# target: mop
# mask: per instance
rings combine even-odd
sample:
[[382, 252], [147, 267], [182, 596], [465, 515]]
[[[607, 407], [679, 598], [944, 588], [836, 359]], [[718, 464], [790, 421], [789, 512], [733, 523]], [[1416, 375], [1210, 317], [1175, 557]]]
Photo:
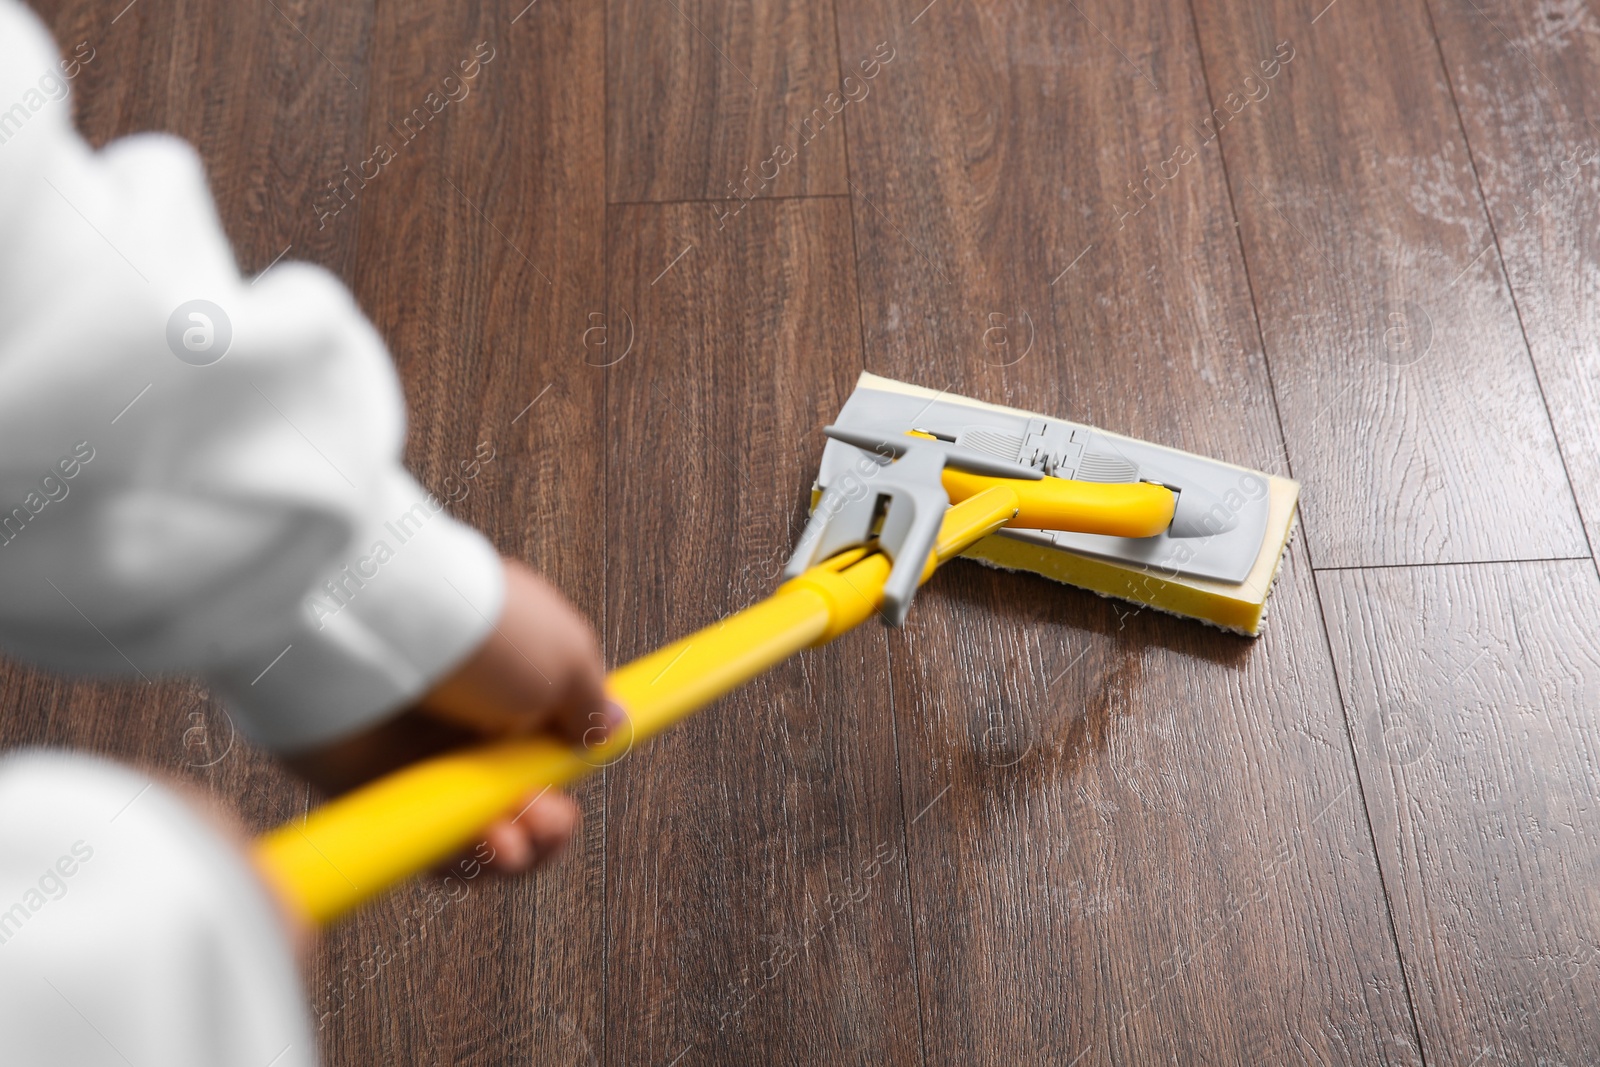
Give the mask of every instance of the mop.
[[993, 567], [1023, 571], [1253, 637], [1262, 631], [1266, 604], [1295, 524], [1296, 482], [1070, 422], [979, 402], [864, 373], [827, 434], [808, 522], [776, 592], [751, 607], [609, 673], [607, 693], [628, 712], [629, 724], [600, 746], [577, 749], [548, 738], [506, 740], [425, 760], [362, 787], [259, 839], [254, 850], [261, 870], [309, 922], [326, 923], [460, 850], [531, 792], [568, 783], [625, 755], [637, 744], [801, 650], [826, 643], [875, 616], [900, 626], [918, 589], [940, 565], [960, 555]]

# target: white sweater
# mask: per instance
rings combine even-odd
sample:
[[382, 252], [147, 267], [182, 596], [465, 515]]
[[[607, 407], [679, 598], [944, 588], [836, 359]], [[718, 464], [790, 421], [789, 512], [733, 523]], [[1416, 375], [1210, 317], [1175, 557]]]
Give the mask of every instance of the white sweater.
[[275, 907], [236, 848], [177, 798], [142, 775], [86, 757], [27, 753], [0, 759], [0, 1061], [11, 1067], [309, 1067], [317, 1061], [315, 1042], [288, 946]]
[[281, 750], [314, 745], [378, 720], [419, 695], [484, 639], [501, 607], [503, 577], [498, 557], [482, 536], [451, 519], [399, 463], [404, 426], [402, 395], [384, 345], [337, 278], [314, 266], [283, 261], [250, 281], [239, 276], [193, 149], [166, 135], [134, 135], [92, 152], [73, 129], [68, 87], [94, 49], [69, 45], [63, 60], [34, 16], [14, 0], [0, 0], [0, 646], [57, 669], [129, 675], [200, 673], [250, 735]]
[[[134, 135], [95, 153], [72, 130], [69, 82], [94, 55], [90, 46], [59, 55], [35, 17], [14, 0], [0, 0], [0, 647], [53, 668], [147, 677], [169, 672], [200, 673], [250, 735], [282, 750], [310, 746], [356, 730], [412, 701], [484, 639], [504, 599], [500, 559], [481, 536], [451, 519], [399, 463], [404, 428], [401, 393], [383, 344], [336, 278], [312, 266], [283, 262], [250, 282], [239, 276], [193, 150], [169, 136]], [[0, 1060], [22, 1066], [303, 1067], [316, 1059], [296, 976], [272, 906], [237, 851], [146, 778], [87, 758], [52, 755], [0, 761]]]

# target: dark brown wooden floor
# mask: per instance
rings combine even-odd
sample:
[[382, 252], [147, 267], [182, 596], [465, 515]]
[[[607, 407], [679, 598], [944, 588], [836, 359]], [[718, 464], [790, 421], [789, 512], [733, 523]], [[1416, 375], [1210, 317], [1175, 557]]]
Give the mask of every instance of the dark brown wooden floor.
[[[1011, 0], [514, 0], [483, 4], [65, 0], [41, 5], [62, 43], [95, 48], [75, 88], [81, 125], [96, 143], [137, 130], [171, 130], [199, 146], [244, 269], [306, 258], [341, 274], [390, 343], [411, 403], [410, 465], [431, 485], [486, 439], [499, 455], [459, 511], [554, 579], [595, 620], [616, 663], [744, 605], [769, 589], [800, 522], [820, 435], [861, 369], [1073, 418], [1302, 480], [1302, 522], [1260, 642], [1247, 641], [1030, 579], [956, 565], [925, 591], [903, 632], [870, 627], [796, 660], [583, 786], [584, 834], [563, 866], [532, 881], [472, 884], [464, 901], [411, 887], [329, 938], [309, 983], [329, 1064], [1526, 1064], [1600, 1063], [1600, 584], [1589, 541], [1600, 524], [1600, 90], [1600, 17], [1578, 0]], [[307, 792], [229, 735], [225, 715], [194, 685], [84, 685], [12, 667], [0, 678], [4, 743], [71, 743], [190, 776], [264, 827], [304, 808]], [[409, 143], [398, 129], [484, 41], [494, 57]], [[331, 218], [328, 187], [386, 143], [398, 156]]]

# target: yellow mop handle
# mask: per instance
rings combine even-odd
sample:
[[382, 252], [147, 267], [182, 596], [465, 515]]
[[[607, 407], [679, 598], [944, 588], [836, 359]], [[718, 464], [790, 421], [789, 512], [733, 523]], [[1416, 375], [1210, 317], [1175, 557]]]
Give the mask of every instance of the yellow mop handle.
[[[636, 742], [654, 734], [804, 648], [825, 642], [868, 619], [877, 610], [892, 562], [880, 552], [859, 549], [841, 554], [783, 585], [768, 599], [608, 674], [607, 692], [628, 711], [630, 722], [602, 746], [578, 750], [545, 738], [503, 741], [426, 760], [377, 780], [261, 837], [255, 847], [256, 862], [283, 897], [314, 923], [326, 923], [401, 880], [426, 869], [470, 844], [489, 823], [515, 809], [528, 795], [547, 786], [561, 786], [627, 753]], [[948, 510], [922, 578], [926, 580], [938, 565], [1011, 520], [1018, 513], [1019, 496], [1008, 482], [976, 493]]]

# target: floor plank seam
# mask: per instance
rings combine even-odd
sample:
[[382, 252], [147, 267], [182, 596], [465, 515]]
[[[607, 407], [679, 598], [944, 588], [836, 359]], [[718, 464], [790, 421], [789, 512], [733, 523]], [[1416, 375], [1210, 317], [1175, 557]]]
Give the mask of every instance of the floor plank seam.
[[[610, 113], [609, 4], [602, 4], [601, 9], [601, 182], [600, 272], [602, 321], [609, 328], [611, 266], [610, 245], [610, 141], [608, 127]], [[610, 1009], [612, 937], [609, 872], [609, 800], [612, 783], [609, 767], [602, 770], [599, 789], [601, 806], [601, 912], [600, 1067], [610, 1067]], [[603, 494], [601, 529], [600, 628], [607, 663], [614, 662], [613, 649], [608, 647], [611, 637], [609, 552], [611, 525], [610, 494]], [[606, 445], [600, 450], [599, 460], [604, 485], [611, 485], [609, 460], [612, 440], [609, 399], [610, 365], [601, 369], [599, 388], [602, 438]]]
[[1443, 48], [1430, 0], [1423, 0], [1423, 10], [1427, 17], [1451, 108], [1455, 115], [1484, 219], [1489, 228], [1493, 246], [1529, 364], [1566, 482], [1570, 501], [1583, 532], [1590, 559], [1594, 554], [1594, 545], [1567, 458], [1567, 450], [1557, 429], [1544, 383], [1526, 326], [1521, 305], [1506, 262], [1498, 227], [1491, 211], [1474, 152], [1457, 96], [1453, 78]]
[[[901, 819], [902, 845], [901, 849], [902, 871], [905, 888], [905, 916], [909, 940], [914, 1012], [917, 1021], [919, 1061], [923, 1067], [928, 1067], [929, 1057], [920, 969], [920, 952], [916, 929], [916, 900], [910, 867], [910, 825], [906, 818], [906, 799], [898, 732], [897, 712], [894, 697], [894, 669], [888, 634], [882, 635], [885, 658], [889, 714], [897, 796]], [[854, 195], [848, 192], [843, 194], [828, 194], [825, 199], [843, 198], [847, 200], [851, 240], [851, 261], [861, 369], [865, 370], [867, 354], [861, 280], [861, 270]], [[853, 113], [844, 115], [841, 127], [843, 165], [847, 186], [852, 182], [849, 128], [855, 118]], [[831, 0], [829, 10], [834, 29], [835, 67], [837, 72], [844, 56], [837, 15], [837, 0]]]
[[[1280, 455], [1286, 477], [1294, 477], [1288, 437], [1284, 427], [1276, 382], [1267, 346], [1253, 278], [1244, 243], [1241, 221], [1234, 194], [1220, 130], [1216, 140], [1217, 159], [1222, 173], [1224, 190], [1227, 194], [1233, 231], [1251, 307], [1252, 320], [1255, 326], [1264, 369], [1267, 376], [1275, 421], [1278, 427]], [[1216, 107], [1193, 0], [1189, 0], [1191, 31], [1205, 87], [1207, 104]], [[1276, 475], [1279, 460], [1275, 458], [1270, 465], [1261, 469]], [[1311, 558], [1311, 545], [1308, 537], [1306, 543], [1308, 564]]]
[[[694, 205], [699, 204], [716, 205], [739, 199], [738, 197], [708, 197], [704, 198], [685, 198], [654, 200], [607, 200], [607, 207], [658, 207], [678, 205]], [[743, 201], [747, 204], [757, 202], [813, 201], [820, 200], [847, 199], [852, 196], [848, 191], [843, 193], [795, 194], [769, 196], [756, 196]]]
[[1350, 708], [1344, 693], [1345, 683], [1340, 677], [1320, 584], [1313, 573], [1310, 580], [1322, 626], [1328, 665], [1333, 677], [1335, 695], [1339, 702], [1341, 718], [1345, 725], [1348, 755], [1361, 802], [1374, 864], [1377, 870], [1379, 886], [1383, 895], [1385, 914], [1412, 1028], [1412, 1032], [1421, 1066], [1428, 1067], [1428, 1060], [1421, 1031], [1420, 1018], [1396, 924], [1394, 900], [1377, 839], [1365, 781], [1362, 773]]
[[[1393, 900], [1383, 868], [1365, 782], [1362, 776], [1354, 732], [1339, 676], [1326, 611], [1316, 577], [1311, 541], [1308, 534], [1303, 540], [1309, 580], [1316, 600], [1320, 628], [1345, 731], [1349, 766], [1354, 778], [1381, 891], [1396, 967], [1399, 971], [1414, 1042], [1423, 1067], [1427, 1067], [1419, 1017], [1399, 939]], [[1283, 422], [1277, 387], [1266, 342], [1260, 309], [1226, 157], [1225, 146], [1219, 132], [1216, 143], [1217, 154], [1232, 217], [1234, 232], [1268, 382], [1279, 432], [1284, 470], [1292, 479], [1293, 473], [1288, 436]], [[1210, 72], [1206, 60], [1194, 0], [1189, 0], [1192, 33], [1208, 104], [1215, 108]], [[1327, 12], [1325, 7], [1312, 21]]]
[[1311, 566], [1312, 573], [1329, 573], [1345, 571], [1361, 571], [1395, 569], [1410, 569], [1436, 567], [1473, 566], [1489, 566], [1582, 561], [1594, 559], [1590, 555], [1514, 559], [1439, 561], [1428, 561], [1400, 563], [1357, 564], [1333, 566]]

